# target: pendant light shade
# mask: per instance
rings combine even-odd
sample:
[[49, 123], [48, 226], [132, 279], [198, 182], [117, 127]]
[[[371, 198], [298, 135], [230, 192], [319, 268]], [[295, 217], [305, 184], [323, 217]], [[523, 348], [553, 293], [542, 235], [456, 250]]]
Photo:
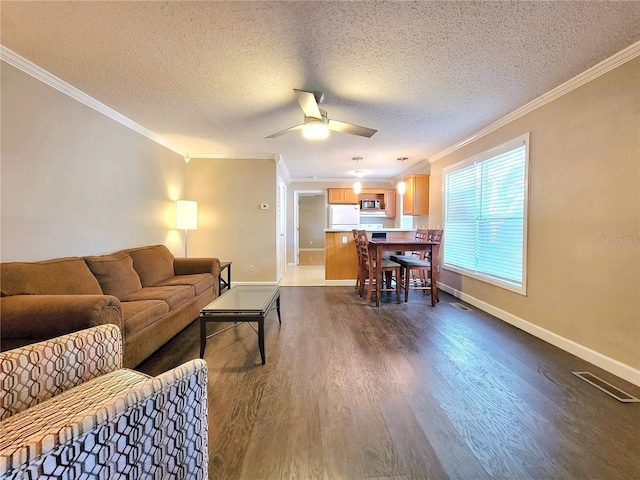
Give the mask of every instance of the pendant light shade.
[[399, 194], [404, 195], [406, 191], [406, 184], [404, 181], [404, 161], [407, 160], [407, 157], [399, 157], [397, 160], [402, 162], [402, 173], [401, 180], [402, 181], [397, 184], [397, 190]]
[[[353, 185], [353, 189], [356, 194], [360, 194], [362, 190], [362, 185], [358, 178], [355, 183]], [[361, 173], [358, 169], [359, 161], [363, 158], [361, 157], [353, 157], [352, 159], [356, 161], [356, 168], [355, 172], [357, 178], [358, 177], [362, 174]]]

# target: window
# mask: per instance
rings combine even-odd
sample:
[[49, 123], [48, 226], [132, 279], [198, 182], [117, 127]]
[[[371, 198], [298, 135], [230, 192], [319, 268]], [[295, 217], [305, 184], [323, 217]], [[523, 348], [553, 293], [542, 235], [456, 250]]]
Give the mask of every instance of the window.
[[444, 268], [526, 295], [526, 236], [529, 134], [526, 134], [491, 150], [447, 168], [443, 171], [444, 205]]

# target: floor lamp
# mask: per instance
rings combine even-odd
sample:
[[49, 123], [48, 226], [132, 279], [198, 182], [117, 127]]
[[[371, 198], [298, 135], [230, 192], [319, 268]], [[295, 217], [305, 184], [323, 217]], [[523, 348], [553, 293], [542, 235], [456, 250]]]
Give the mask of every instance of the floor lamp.
[[198, 205], [196, 201], [186, 200], [176, 200], [176, 229], [180, 230], [184, 230], [185, 235], [184, 236], [185, 258], [187, 257], [188, 237], [188, 230], [197, 230], [197, 213]]

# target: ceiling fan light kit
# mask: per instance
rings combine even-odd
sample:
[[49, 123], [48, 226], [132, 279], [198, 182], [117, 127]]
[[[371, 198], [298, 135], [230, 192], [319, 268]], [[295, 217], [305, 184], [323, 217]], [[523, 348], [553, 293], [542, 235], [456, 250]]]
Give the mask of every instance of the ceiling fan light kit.
[[319, 104], [323, 102], [324, 98], [324, 93], [318, 92], [311, 92], [295, 89], [299, 105], [303, 111], [305, 117], [303, 123], [268, 136], [265, 138], [275, 138], [290, 131], [302, 129], [304, 137], [310, 139], [324, 139], [328, 137], [330, 130], [369, 138], [375, 134], [377, 130], [348, 123], [329, 119], [326, 111], [319, 108]]
[[329, 131], [328, 127], [326, 123], [320, 120], [314, 118], [306, 117], [305, 122], [303, 128], [303, 136], [308, 139], [313, 140], [317, 140], [326, 139], [329, 135]]

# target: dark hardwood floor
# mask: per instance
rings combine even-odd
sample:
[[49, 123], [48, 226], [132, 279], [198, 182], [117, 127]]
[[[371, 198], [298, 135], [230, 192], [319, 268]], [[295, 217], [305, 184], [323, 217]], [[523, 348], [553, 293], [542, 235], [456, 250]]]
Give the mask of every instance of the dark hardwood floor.
[[[428, 295], [411, 291], [409, 302], [398, 305], [390, 295], [379, 308], [369, 307], [348, 287], [282, 287], [282, 326], [273, 311], [266, 320], [266, 366], [261, 366], [256, 334], [246, 323], [210, 339], [205, 356], [209, 369], [209, 478], [222, 479], [460, 479], [640, 479], [640, 404], [622, 404], [570, 373], [588, 370], [638, 398], [640, 389], [478, 310], [461, 311], [449, 304], [458, 300], [442, 292], [438, 306], [432, 309]], [[153, 376], [199, 355], [199, 329], [196, 321], [137, 368]]]

